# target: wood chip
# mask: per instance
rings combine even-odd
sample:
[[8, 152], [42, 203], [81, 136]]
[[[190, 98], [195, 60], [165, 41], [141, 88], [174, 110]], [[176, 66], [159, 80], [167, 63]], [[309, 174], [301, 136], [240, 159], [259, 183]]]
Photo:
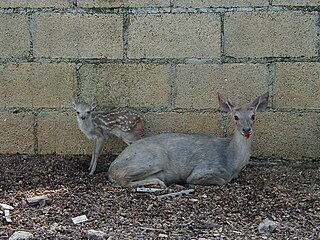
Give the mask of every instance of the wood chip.
[[82, 215], [80, 216], [79, 216], [72, 218], [73, 223], [76, 224], [77, 224], [88, 221], [88, 219], [86, 215]]
[[26, 199], [26, 200], [28, 204], [33, 206], [36, 205], [44, 205], [49, 202], [50, 202], [50, 200], [47, 195], [42, 195], [40, 196], [30, 197]]
[[149, 205], [146, 210], [149, 211], [153, 208], [154, 205], [153, 204], [149, 204]]
[[1, 203], [0, 204], [0, 208], [3, 210], [12, 210], [15, 209], [11, 206], [7, 204]]
[[192, 189], [187, 189], [189, 190], [185, 190], [173, 193], [166, 194], [158, 196], [157, 197], [158, 200], [167, 199], [165, 198], [175, 197], [187, 194], [193, 193], [196, 190]]
[[5, 217], [3, 217], [7, 224], [8, 223], [12, 223], [12, 221], [10, 215], [10, 211], [8, 210], [4, 210], [4, 214], [3, 212], [4, 216]]
[[9, 210], [4, 210], [4, 216], [6, 217], [10, 215], [10, 214]]
[[167, 232], [163, 229], [154, 228], [146, 227], [139, 227], [143, 230], [148, 231], [156, 231], [164, 233], [165, 233]]

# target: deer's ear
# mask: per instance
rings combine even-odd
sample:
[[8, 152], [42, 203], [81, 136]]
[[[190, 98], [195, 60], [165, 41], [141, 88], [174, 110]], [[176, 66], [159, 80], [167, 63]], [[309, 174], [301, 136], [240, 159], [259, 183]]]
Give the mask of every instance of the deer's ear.
[[218, 98], [220, 107], [222, 111], [226, 112], [230, 112], [234, 108], [234, 104], [225, 97], [222, 94], [218, 93]]
[[95, 109], [97, 107], [97, 103], [96, 99], [92, 99], [91, 106], [91, 110]]
[[252, 107], [256, 110], [254, 111], [260, 112], [264, 111], [267, 107], [268, 103], [269, 93], [267, 92], [262, 95], [258, 97], [252, 102], [251, 107]]

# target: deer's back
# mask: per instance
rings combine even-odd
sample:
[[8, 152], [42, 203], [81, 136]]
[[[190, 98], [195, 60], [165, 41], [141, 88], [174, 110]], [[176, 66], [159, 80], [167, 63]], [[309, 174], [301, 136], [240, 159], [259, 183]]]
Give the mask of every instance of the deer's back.
[[111, 165], [110, 172], [119, 170], [119, 171], [132, 176], [142, 174], [142, 173], [151, 169], [160, 169], [161, 171], [158, 177], [167, 183], [184, 181], [196, 167], [209, 168], [225, 165], [225, 150], [229, 140], [208, 135], [196, 134], [174, 133], [167, 133], [145, 138], [137, 141], [132, 144], [125, 149]]

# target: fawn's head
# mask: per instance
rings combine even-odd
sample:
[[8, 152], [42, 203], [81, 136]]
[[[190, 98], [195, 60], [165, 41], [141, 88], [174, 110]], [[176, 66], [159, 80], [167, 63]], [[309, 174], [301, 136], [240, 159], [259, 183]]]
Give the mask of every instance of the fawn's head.
[[248, 138], [252, 135], [253, 127], [254, 124], [256, 119], [256, 112], [260, 112], [264, 111], [267, 107], [269, 94], [267, 92], [262, 95], [258, 97], [249, 105], [240, 106], [240, 107], [236, 106], [229, 100], [222, 95], [218, 93], [218, 97], [220, 106], [223, 111], [226, 112], [231, 112], [231, 114], [235, 122], [236, 126], [236, 130], [241, 133], [244, 137]]
[[78, 100], [73, 100], [72, 105], [73, 103], [73, 107], [77, 114], [77, 118], [84, 121], [90, 117], [91, 115], [92, 110], [93, 110], [96, 108], [97, 104], [96, 100], [93, 99], [91, 102], [91, 104], [87, 104], [86, 102], [81, 102]]

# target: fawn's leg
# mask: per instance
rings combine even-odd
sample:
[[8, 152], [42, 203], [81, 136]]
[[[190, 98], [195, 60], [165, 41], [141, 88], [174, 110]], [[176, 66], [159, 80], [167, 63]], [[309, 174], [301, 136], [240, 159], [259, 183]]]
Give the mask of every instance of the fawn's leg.
[[95, 159], [95, 155], [96, 143], [96, 139], [94, 139], [94, 143], [92, 156], [89, 168], [87, 169], [90, 171], [91, 171], [93, 163]]
[[103, 147], [106, 140], [104, 137], [100, 137], [94, 140], [94, 150], [90, 165], [89, 169], [90, 171], [89, 175], [93, 175], [94, 171], [95, 172], [97, 164], [97, 161]]

